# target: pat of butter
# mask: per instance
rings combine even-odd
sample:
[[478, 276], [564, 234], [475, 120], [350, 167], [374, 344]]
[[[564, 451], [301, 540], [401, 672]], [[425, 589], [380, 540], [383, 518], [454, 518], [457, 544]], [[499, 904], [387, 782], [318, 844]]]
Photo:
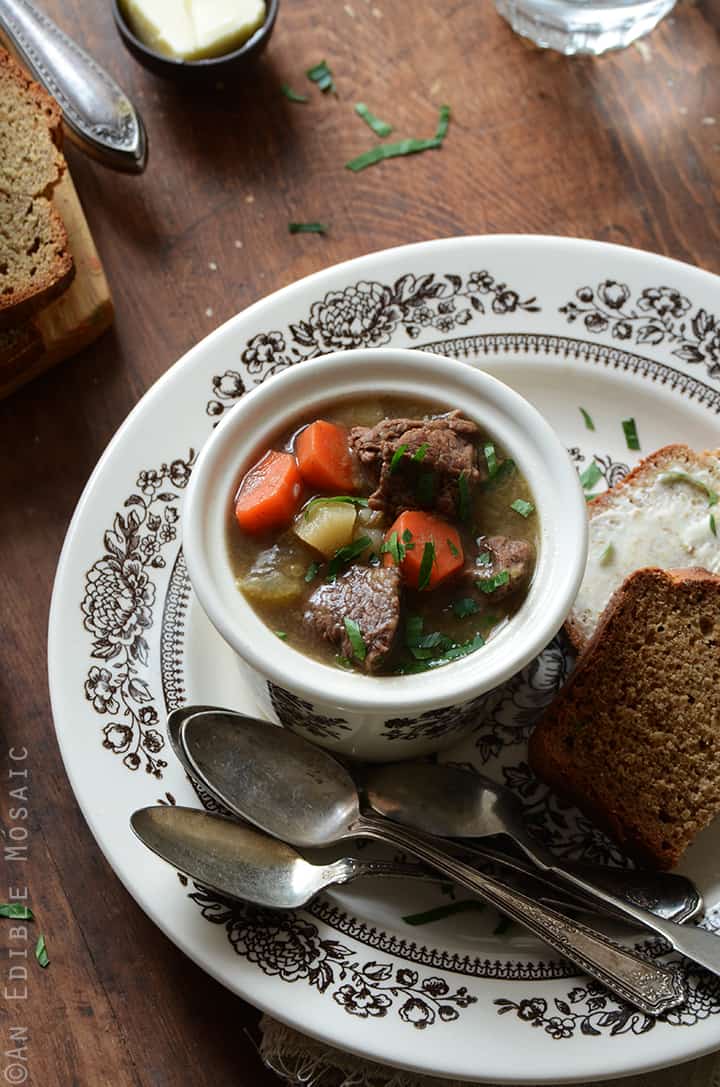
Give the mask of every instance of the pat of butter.
[[197, 57], [213, 57], [228, 53], [239, 47], [264, 23], [266, 15], [266, 6], [264, 0], [190, 0], [191, 15], [195, 30]]
[[266, 17], [266, 0], [125, 0], [125, 10], [130, 25], [139, 38], [151, 48], [171, 58], [189, 61], [220, 56], [239, 48], [263, 23]]
[[180, 59], [190, 56], [195, 50], [196, 36], [186, 0], [125, 0], [125, 13], [132, 29], [141, 41], [155, 51], [169, 57]]

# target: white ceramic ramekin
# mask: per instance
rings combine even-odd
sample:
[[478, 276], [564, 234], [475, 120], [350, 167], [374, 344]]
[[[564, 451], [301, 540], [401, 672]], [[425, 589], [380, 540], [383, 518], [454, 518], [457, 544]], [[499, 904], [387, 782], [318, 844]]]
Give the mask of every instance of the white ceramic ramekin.
[[[286, 370], [245, 395], [220, 423], [202, 450], [188, 487], [183, 515], [183, 548], [193, 588], [212, 623], [249, 668], [254, 687], [268, 715], [330, 749], [357, 758], [386, 761], [417, 757], [443, 748], [474, 728], [495, 702], [501, 686], [538, 654], [559, 630], [575, 598], [585, 566], [587, 543], [586, 505], [574, 466], [561, 442], [544, 418], [522, 397], [496, 379], [470, 365], [420, 351], [381, 348], [337, 352]], [[367, 676], [318, 662], [278, 639], [254, 612], [237, 587], [228, 556], [226, 534], [233, 497], [240, 478], [279, 432], [294, 420], [333, 400], [374, 397], [381, 394], [433, 401], [446, 409], [460, 408], [509, 453], [529, 483], [536, 503], [540, 538], [536, 571], [528, 596], [512, 620], [481, 649], [442, 668], [411, 676]]]

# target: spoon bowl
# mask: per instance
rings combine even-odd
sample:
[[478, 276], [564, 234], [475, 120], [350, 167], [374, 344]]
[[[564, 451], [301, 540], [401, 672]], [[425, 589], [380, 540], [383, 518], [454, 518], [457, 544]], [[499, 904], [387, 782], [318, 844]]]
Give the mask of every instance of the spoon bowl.
[[291, 834], [293, 844], [302, 847], [318, 847], [331, 844], [351, 836], [351, 826], [360, 818], [359, 799], [354, 781], [344, 767], [328, 754], [292, 733], [257, 719], [221, 711], [201, 712], [184, 719], [179, 726], [179, 743], [192, 773], [208, 786], [219, 803], [275, 837], [286, 838]]

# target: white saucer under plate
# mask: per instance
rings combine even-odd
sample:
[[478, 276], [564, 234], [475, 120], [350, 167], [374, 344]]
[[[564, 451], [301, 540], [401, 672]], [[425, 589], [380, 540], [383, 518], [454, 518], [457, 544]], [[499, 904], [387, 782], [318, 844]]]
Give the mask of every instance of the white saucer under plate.
[[[167, 744], [163, 722], [168, 711], [187, 702], [211, 702], [254, 712], [233, 657], [202, 614], [190, 590], [179, 545], [183, 494], [195, 457], [217, 419], [249, 388], [283, 368], [329, 351], [358, 346], [417, 346], [485, 368], [521, 392], [547, 416], [581, 468], [595, 459], [607, 484], [616, 481], [643, 454], [677, 440], [701, 449], [720, 445], [720, 279], [695, 268], [627, 248], [559, 238], [500, 236], [439, 240], [371, 254], [304, 279], [247, 309], [198, 344], [147, 393], [113, 439], [84, 491], [67, 536], [59, 567], [50, 617], [49, 668], [54, 719], [68, 775], [92, 832], [123, 883], [156, 924], [199, 965], [233, 991], [270, 1014], [336, 1047], [421, 1072], [483, 1082], [555, 1084], [633, 1074], [693, 1058], [720, 1047], [720, 981], [684, 965], [691, 997], [687, 1006], [656, 1021], [621, 1005], [516, 928], [500, 932], [493, 911], [469, 911], [413, 926], [402, 918], [449, 904], [447, 888], [368, 882], [325, 896], [303, 912], [274, 916], [215, 902], [143, 848], [128, 828], [131, 811], [154, 802], [197, 804], [198, 799]], [[575, 812], [560, 805], [527, 771], [525, 741], [537, 715], [563, 681], [570, 663], [555, 644], [509, 686], [491, 719], [446, 757], [475, 766], [515, 788], [535, 826], [566, 855], [621, 861], [607, 840]], [[700, 883], [710, 908], [720, 903], [720, 826], [715, 825], [692, 848], [682, 868]], [[621, 422], [634, 417], [642, 451], [628, 451]], [[426, 721], [417, 728], [447, 728], [447, 722]], [[581, 408], [590, 414], [596, 429], [587, 429]]]

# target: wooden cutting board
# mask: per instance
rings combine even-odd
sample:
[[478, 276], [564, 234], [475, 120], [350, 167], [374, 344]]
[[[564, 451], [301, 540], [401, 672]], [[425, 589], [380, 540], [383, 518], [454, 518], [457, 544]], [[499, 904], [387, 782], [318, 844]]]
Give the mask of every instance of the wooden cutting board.
[[77, 273], [68, 290], [23, 326], [0, 333], [0, 399], [18, 387], [55, 364], [68, 358], [95, 340], [112, 324], [113, 306], [105, 274], [69, 171], [67, 170], [54, 191], [54, 201], [66, 227]]

